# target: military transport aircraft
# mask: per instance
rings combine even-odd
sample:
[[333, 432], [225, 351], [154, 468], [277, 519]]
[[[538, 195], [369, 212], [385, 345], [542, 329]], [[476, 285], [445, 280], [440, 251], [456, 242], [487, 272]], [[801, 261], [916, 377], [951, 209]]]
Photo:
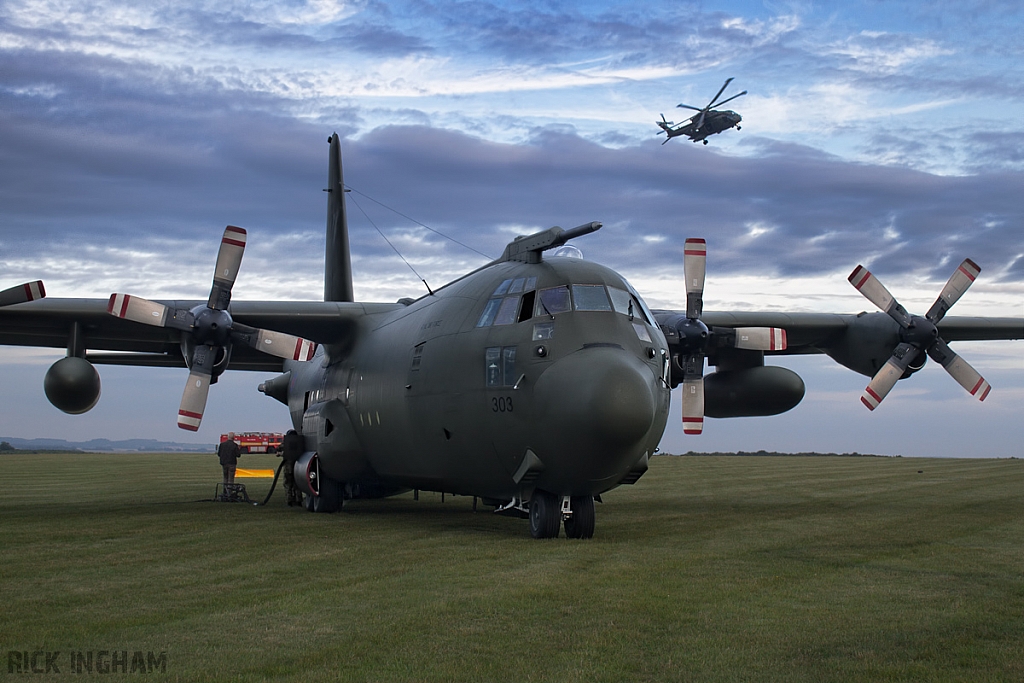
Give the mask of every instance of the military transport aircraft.
[[709, 104], [702, 108], [684, 104], [678, 104], [677, 108], [690, 109], [699, 112], [683, 122], [678, 124], [666, 120], [664, 114], [661, 114], [661, 120], [654, 122], [662, 129], [658, 134], [666, 133], [667, 137], [664, 144], [674, 137], [684, 135], [694, 142], [700, 141], [707, 146], [709, 136], [720, 133], [732, 127], [741, 130], [742, 115], [730, 110], [720, 111], [711, 107], [720, 106], [748, 93], [743, 91], [720, 102], [717, 101], [733, 78], [728, 78], [723, 86]]
[[[590, 538], [595, 530], [595, 498], [617, 486], [633, 484], [644, 474], [666, 426], [671, 388], [682, 383], [684, 431], [701, 433], [704, 417], [772, 415], [791, 409], [803, 398], [804, 384], [796, 372], [763, 364], [765, 354], [824, 353], [849, 368], [873, 378], [863, 400], [873, 409], [899, 378], [913, 374], [930, 355], [974, 395], [984, 400], [989, 386], [945, 341], [1023, 338], [1024, 319], [944, 317], [980, 271], [969, 259], [958, 268], [926, 317], [910, 316], [868, 271], [858, 266], [850, 281], [884, 312], [857, 315], [704, 312], [702, 303], [707, 245], [703, 239], [685, 240], [686, 311], [650, 310], [638, 292], [616, 271], [578, 258], [551, 255], [555, 249], [602, 227], [594, 221], [566, 231], [556, 227], [509, 242], [500, 258], [422, 297], [388, 304], [354, 302], [340, 145], [337, 134], [330, 138], [324, 302], [230, 301], [247, 236], [243, 229], [229, 226], [223, 234], [209, 301], [152, 301], [116, 292], [108, 300], [48, 298], [0, 309], [0, 344], [67, 348], [67, 355], [48, 369], [43, 384], [49, 400], [64, 412], [83, 413], [96, 404], [101, 388], [95, 364], [188, 367], [189, 373], [177, 420], [182, 429], [199, 429], [211, 384], [227, 369], [282, 373], [260, 385], [261, 392], [285, 404], [307, 447], [294, 470], [311, 512], [336, 512], [348, 499], [387, 496], [411, 488], [477, 496], [501, 513], [527, 518], [534, 538], [556, 537]], [[704, 376], [705, 360], [718, 370]]]

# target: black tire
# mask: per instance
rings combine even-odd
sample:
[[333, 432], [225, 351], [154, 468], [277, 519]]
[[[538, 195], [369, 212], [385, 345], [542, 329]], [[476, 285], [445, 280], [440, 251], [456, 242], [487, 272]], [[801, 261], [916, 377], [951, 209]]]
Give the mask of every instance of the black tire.
[[530, 501], [530, 512], [529, 517], [531, 534], [535, 539], [554, 538], [558, 536], [561, 520], [560, 498], [546, 491], [535, 490]]
[[306, 509], [310, 512], [315, 512], [315, 508], [314, 506], [316, 497], [310, 494], [306, 494], [303, 504]]
[[314, 511], [318, 513], [323, 513], [330, 514], [336, 512], [342, 508], [344, 500], [343, 489], [341, 484], [331, 479], [322, 476], [319, 483], [319, 495], [314, 497]]
[[572, 496], [570, 502], [572, 513], [565, 521], [564, 525], [567, 538], [584, 539], [592, 538], [595, 530], [596, 514], [593, 496]]

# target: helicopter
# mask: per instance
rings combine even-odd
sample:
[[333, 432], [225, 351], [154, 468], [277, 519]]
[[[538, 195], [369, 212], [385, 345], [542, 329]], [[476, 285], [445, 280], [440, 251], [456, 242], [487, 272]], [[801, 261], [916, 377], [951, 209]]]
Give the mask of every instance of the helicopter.
[[684, 135], [694, 142], [700, 141], [707, 146], [709, 136], [720, 133], [733, 127], [740, 131], [742, 116], [731, 110], [724, 111], [711, 109], [715, 106], [719, 106], [748, 93], [745, 90], [720, 102], [718, 100], [734, 78], [729, 77], [713, 99], [704, 108], [698, 108], [690, 105], [682, 104], [677, 105], [678, 108], [690, 109], [699, 112], [680, 124], [665, 120], [665, 115], [661, 113], [661, 120], [655, 122], [662, 130], [658, 134], [664, 133], [668, 136], [662, 144], [666, 143], [673, 137]]

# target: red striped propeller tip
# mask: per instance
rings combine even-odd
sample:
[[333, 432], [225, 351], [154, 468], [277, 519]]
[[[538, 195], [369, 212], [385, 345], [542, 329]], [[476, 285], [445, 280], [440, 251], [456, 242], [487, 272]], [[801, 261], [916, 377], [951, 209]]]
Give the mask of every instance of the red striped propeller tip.
[[867, 269], [860, 265], [858, 265], [847, 279], [852, 284], [859, 290], [871, 276], [871, 273]]
[[31, 301], [46, 297], [46, 295], [42, 280], [35, 281], [24, 284], [24, 290], [27, 301]]
[[706, 256], [706, 240], [701, 238], [688, 238], [684, 244], [684, 255]]
[[703, 418], [696, 418], [684, 417], [682, 420], [683, 423], [684, 433], [689, 434], [701, 434], [703, 426]]
[[184, 410], [179, 410], [178, 419], [178, 427], [184, 429], [191, 431], [197, 431], [201, 423], [202, 418], [202, 414]]
[[246, 246], [247, 234], [245, 229], [234, 226], [227, 226], [222, 239], [222, 243], [244, 248]]

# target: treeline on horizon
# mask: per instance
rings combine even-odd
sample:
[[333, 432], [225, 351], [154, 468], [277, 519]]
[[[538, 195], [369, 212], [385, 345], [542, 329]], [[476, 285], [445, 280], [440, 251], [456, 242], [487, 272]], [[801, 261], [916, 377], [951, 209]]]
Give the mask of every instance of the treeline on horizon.
[[[899, 455], [890, 456], [856, 453], [828, 453], [806, 452], [792, 453], [760, 450], [755, 452], [740, 451], [736, 452], [700, 452], [690, 451], [680, 454], [661, 452], [655, 454], [656, 456], [675, 457], [705, 457], [728, 456], [779, 457], [903, 457]], [[0, 441], [0, 454], [84, 454], [92, 452], [79, 449], [20, 449], [13, 447], [9, 441]]]
[[78, 449], [18, 449], [12, 446], [10, 442], [4, 441], [0, 441], [0, 455], [5, 454], [85, 454], [86, 451]]
[[796, 453], [759, 450], [755, 452], [740, 451], [736, 452], [700, 452], [690, 451], [681, 454], [665, 453], [657, 453], [658, 456], [685, 457], [742, 456], [771, 457], [878, 457], [882, 458], [897, 457], [903, 457], [899, 455], [891, 456], [871, 454], [864, 454], [856, 452], [848, 453], [834, 453], [800, 452]]

